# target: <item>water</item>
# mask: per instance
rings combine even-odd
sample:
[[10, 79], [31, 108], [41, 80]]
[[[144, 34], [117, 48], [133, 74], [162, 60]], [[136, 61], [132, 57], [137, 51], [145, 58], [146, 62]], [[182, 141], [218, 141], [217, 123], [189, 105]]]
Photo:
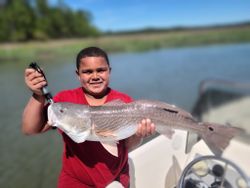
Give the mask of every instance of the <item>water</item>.
[[[237, 45], [217, 45], [204, 47], [173, 49], [164, 49], [140, 53], [128, 53], [114, 54], [110, 55], [110, 59], [112, 68], [111, 83], [111, 87], [124, 92], [136, 99], [156, 99], [177, 105], [189, 111], [191, 111], [198, 97], [198, 90], [199, 84], [202, 80], [212, 78], [250, 83], [250, 44], [239, 44]], [[31, 94], [27, 89], [23, 80], [24, 69], [28, 66], [29, 62], [17, 63], [18, 62], [4, 63], [1, 62], [0, 67], [1, 101], [0, 114], [1, 120], [0, 147], [1, 151], [0, 160], [0, 187], [10, 188], [23, 187], [29, 188], [30, 187], [56, 187], [56, 181], [61, 165], [61, 157], [62, 145], [61, 140], [56, 131], [50, 131], [42, 135], [31, 136], [27, 137], [22, 135], [20, 129], [22, 111]], [[64, 57], [52, 62], [40, 62], [41, 67], [45, 70], [51, 91], [55, 93], [61, 90], [79, 86], [75, 72], [74, 57]]]
[[242, 82], [250, 82], [250, 58], [249, 54], [250, 50], [250, 44], [246, 45], [214, 46], [199, 48], [194, 48], [174, 49], [170, 50], [165, 49], [146, 53], [136, 54], [124, 54], [112, 56], [111, 63], [114, 70], [112, 78], [112, 86], [128, 93], [136, 98], [150, 98], [162, 100], [171, 103], [175, 104], [187, 110], [191, 110], [197, 97], [199, 84], [202, 80], [214, 78], [219, 79], [232, 80]]

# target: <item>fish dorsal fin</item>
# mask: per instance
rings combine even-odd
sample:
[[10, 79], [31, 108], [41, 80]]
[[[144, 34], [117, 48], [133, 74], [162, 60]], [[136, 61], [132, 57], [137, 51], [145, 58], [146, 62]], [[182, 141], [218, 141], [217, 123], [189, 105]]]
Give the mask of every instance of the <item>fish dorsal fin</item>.
[[114, 99], [116, 100], [113, 100], [104, 104], [103, 106], [119, 106], [125, 104], [125, 102], [123, 102], [123, 101], [119, 99]]

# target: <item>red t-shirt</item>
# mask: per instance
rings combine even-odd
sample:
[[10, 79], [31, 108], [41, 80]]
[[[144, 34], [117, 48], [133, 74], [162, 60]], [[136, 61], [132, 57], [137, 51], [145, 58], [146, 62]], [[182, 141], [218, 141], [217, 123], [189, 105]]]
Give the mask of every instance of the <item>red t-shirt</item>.
[[[129, 178], [128, 155], [128, 151], [125, 145], [125, 140], [120, 140], [117, 146], [118, 148], [118, 157], [112, 155], [104, 148], [100, 142], [86, 141], [82, 143], [76, 143], [69, 138], [65, 133], [59, 131], [62, 135], [64, 143], [64, 148], [62, 165], [62, 169], [59, 177], [58, 188], [90, 188], [88, 187], [104, 188], [105, 187], [114, 180], [119, 181], [123, 184], [124, 188], [129, 186]], [[82, 88], [77, 88], [75, 89], [63, 91], [57, 94], [54, 98], [54, 102], [68, 102], [80, 104], [88, 104], [84, 94]], [[129, 96], [125, 94], [111, 89], [108, 94], [106, 102], [113, 101], [111, 100], [119, 99], [127, 103], [133, 101]]]

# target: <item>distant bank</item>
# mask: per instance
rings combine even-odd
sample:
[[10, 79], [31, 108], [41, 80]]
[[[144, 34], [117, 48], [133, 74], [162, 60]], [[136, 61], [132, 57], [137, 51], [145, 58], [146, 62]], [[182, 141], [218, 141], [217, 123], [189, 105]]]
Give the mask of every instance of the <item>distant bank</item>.
[[157, 29], [149, 29], [116, 33], [106, 33], [105, 35], [98, 37], [86, 38], [64, 39], [57, 40], [39, 41], [20, 43], [8, 43], [0, 44], [0, 63], [6, 62], [27, 60], [34, 59], [51, 59], [51, 58], [67, 56], [76, 54], [81, 48], [88, 46], [98, 46], [105, 49], [110, 53], [121, 52], [130, 52], [143, 51], [162, 48], [173, 48], [191, 46], [197, 46], [215, 44], [245, 43], [250, 41], [250, 21], [245, 23], [222, 26], [217, 26], [193, 28], [187, 28]]

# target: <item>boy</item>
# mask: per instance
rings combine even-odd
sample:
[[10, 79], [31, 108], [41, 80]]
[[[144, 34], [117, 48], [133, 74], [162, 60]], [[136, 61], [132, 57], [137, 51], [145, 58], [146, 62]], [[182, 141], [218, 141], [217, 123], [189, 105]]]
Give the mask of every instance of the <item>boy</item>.
[[[155, 127], [153, 123], [148, 119], [144, 119], [138, 125], [138, 129], [136, 135], [130, 137], [124, 140], [119, 141], [119, 143], [114, 145], [97, 142], [88, 141], [78, 144], [74, 142], [63, 132], [59, 130], [64, 142], [63, 163], [58, 183], [59, 188], [78, 188], [96, 187], [101, 188], [105, 187], [112, 182], [117, 181], [124, 187], [129, 187], [128, 156], [128, 151], [132, 148], [140, 143], [143, 137], [154, 133]], [[102, 49], [95, 47], [90, 47], [82, 50], [78, 53], [76, 60], [76, 73], [82, 87], [60, 92], [54, 97], [54, 102], [68, 102], [93, 106], [97, 106], [102, 105], [112, 100], [119, 99], [127, 103], [133, 100], [127, 95], [109, 88], [109, 79], [111, 70], [107, 54]], [[42, 133], [52, 128], [47, 123], [45, 99], [41, 92], [41, 88], [46, 85], [46, 81], [42, 75], [36, 71], [29, 68], [25, 70], [25, 82], [28, 87], [33, 93], [23, 112], [22, 129], [23, 133], [30, 135], [31, 134]]]

